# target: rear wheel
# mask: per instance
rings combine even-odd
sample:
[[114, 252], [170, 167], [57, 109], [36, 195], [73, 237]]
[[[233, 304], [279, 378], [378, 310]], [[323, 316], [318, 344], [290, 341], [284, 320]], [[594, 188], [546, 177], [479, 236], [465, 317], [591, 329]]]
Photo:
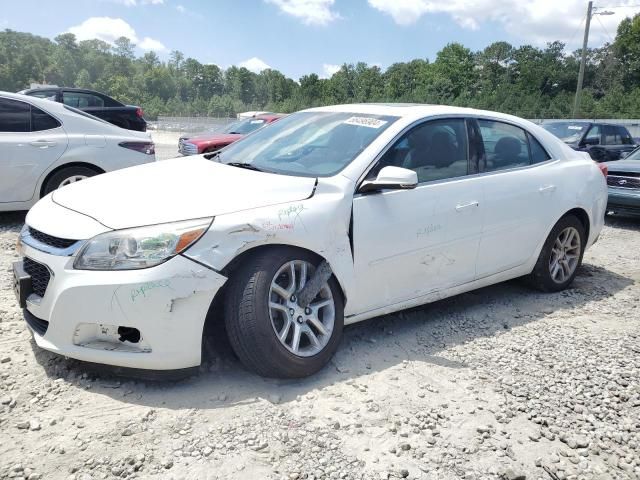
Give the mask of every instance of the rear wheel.
[[578, 218], [572, 215], [567, 215], [558, 221], [549, 235], [542, 249], [535, 267], [529, 277], [530, 282], [535, 287], [543, 291], [551, 292], [563, 290], [569, 286], [575, 277], [579, 265], [581, 264], [587, 240], [584, 227]]
[[317, 258], [304, 251], [283, 247], [262, 252], [250, 258], [231, 278], [226, 302], [225, 321], [231, 345], [243, 364], [249, 369], [263, 376], [283, 378], [297, 378], [310, 375], [318, 371], [331, 359], [337, 348], [342, 334], [343, 322], [343, 304], [340, 290], [334, 278], [322, 285], [318, 294], [305, 308], [298, 305], [296, 295], [311, 278], [319, 262]]
[[43, 196], [61, 187], [80, 181], [98, 174], [98, 172], [88, 167], [80, 166], [73, 166], [69, 167], [63, 168], [52, 175], [45, 183], [43, 192]]

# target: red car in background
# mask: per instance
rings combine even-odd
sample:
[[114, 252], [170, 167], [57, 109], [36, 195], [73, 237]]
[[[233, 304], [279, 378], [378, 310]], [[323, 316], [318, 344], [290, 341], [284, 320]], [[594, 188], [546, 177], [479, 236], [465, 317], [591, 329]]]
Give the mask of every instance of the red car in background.
[[219, 131], [192, 137], [180, 136], [178, 150], [180, 154], [187, 155], [193, 155], [214, 152], [242, 138], [246, 135], [262, 127], [278, 120], [285, 115], [280, 114], [263, 114], [250, 118], [231, 123]]

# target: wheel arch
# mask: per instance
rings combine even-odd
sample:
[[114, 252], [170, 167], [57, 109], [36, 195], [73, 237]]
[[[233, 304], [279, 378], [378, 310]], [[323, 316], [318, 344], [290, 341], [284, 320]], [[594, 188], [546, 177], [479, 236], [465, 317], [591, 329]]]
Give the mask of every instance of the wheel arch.
[[42, 198], [44, 194], [44, 190], [47, 184], [51, 177], [60, 171], [66, 168], [73, 167], [84, 167], [93, 170], [98, 174], [106, 173], [104, 172], [106, 171], [99, 167], [94, 164], [86, 162], [70, 162], [58, 166], [46, 174], [46, 175], [39, 185], [38, 194], [38, 198]]
[[[257, 245], [241, 252], [235, 257], [223, 268], [221, 272], [225, 277], [230, 278], [235, 270], [256, 255], [273, 248], [285, 248], [302, 251], [312, 255], [317, 258], [319, 262], [324, 260], [330, 263], [328, 258], [312, 250], [299, 246], [283, 243], [268, 243], [270, 244]], [[333, 276], [338, 283], [344, 304], [346, 305], [347, 297], [345, 288], [343, 282], [336, 273], [337, 272], [333, 271]]]
[[585, 230], [585, 237], [588, 242], [590, 232], [591, 222], [589, 215], [586, 210], [580, 207], [576, 207], [568, 211], [563, 215], [558, 220], [567, 216], [572, 215], [578, 218]]

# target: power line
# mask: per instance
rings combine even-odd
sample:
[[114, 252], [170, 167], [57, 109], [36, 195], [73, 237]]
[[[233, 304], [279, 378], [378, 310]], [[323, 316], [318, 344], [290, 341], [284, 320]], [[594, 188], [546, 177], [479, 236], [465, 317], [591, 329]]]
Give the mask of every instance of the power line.
[[606, 28], [603, 23], [597, 15], [596, 17], [597, 19], [604, 31], [611, 41], [612, 44], [616, 42], [615, 41]]

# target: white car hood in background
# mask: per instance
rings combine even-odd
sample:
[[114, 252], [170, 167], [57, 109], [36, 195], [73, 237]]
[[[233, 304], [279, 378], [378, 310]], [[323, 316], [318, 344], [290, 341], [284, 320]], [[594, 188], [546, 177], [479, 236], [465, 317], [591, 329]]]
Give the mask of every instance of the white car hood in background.
[[316, 182], [316, 178], [286, 176], [259, 172], [225, 165], [198, 157], [186, 157], [129, 168], [97, 176], [62, 188], [54, 192], [52, 198], [55, 203], [93, 218], [109, 228], [118, 229], [220, 215], [248, 209], [305, 199], [312, 195]]

